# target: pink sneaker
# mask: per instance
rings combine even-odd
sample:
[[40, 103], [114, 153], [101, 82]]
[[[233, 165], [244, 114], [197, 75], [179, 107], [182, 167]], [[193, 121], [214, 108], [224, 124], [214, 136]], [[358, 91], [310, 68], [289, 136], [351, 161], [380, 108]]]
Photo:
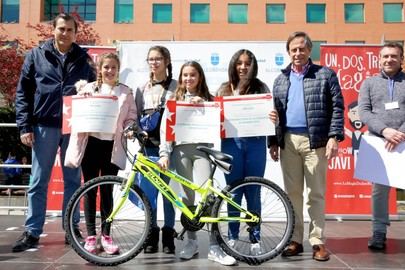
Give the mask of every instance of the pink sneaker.
[[94, 254], [96, 253], [97, 245], [97, 241], [96, 236], [88, 236], [85, 241], [85, 243], [84, 248], [89, 252]]
[[101, 244], [103, 248], [106, 253], [111, 255], [114, 254], [118, 253], [119, 249], [117, 245], [115, 244], [114, 243], [111, 237], [107, 235], [102, 235], [101, 238]]

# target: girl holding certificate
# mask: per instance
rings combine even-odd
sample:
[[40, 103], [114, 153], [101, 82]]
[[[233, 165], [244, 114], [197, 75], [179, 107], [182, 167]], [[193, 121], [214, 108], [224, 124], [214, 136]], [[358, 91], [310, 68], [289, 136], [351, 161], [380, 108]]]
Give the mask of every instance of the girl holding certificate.
[[[264, 177], [266, 161], [266, 136], [253, 137], [227, 138], [221, 140], [221, 151], [234, 157], [233, 158], [233, 163], [231, 174], [225, 174], [226, 183], [229, 185], [248, 176]], [[229, 64], [228, 71], [229, 79], [220, 86], [217, 95], [222, 96], [261, 94], [270, 92], [266, 84], [261, 81], [256, 77], [258, 72], [258, 66], [257, 61], [253, 53], [248, 50], [243, 49], [236, 52], [231, 59]], [[250, 187], [235, 194], [234, 201], [241, 204], [242, 197], [245, 196], [249, 210], [261, 213], [261, 208], [260, 199], [259, 188], [254, 187]], [[250, 250], [252, 254], [260, 254], [260, 228], [256, 228], [250, 232], [250, 237], [251, 243]], [[229, 223], [229, 242], [231, 245], [235, 244], [235, 240], [239, 238], [239, 223]], [[272, 112], [270, 118], [275, 122], [277, 118], [275, 112]], [[227, 211], [232, 212], [233, 208], [229, 206]], [[239, 212], [234, 214], [239, 216]]]
[[[84, 182], [99, 176], [106, 175], [117, 175], [119, 169], [125, 169], [126, 161], [126, 157], [124, 149], [121, 142], [122, 133], [125, 128], [133, 123], [136, 119], [136, 107], [132, 93], [130, 88], [118, 82], [118, 78], [120, 63], [118, 56], [112, 52], [101, 56], [98, 63], [98, 68], [97, 81], [85, 84], [80, 80], [76, 85], [79, 95], [84, 95], [89, 96], [94, 95], [115, 96], [117, 99], [119, 110], [114, 133], [101, 133], [97, 132], [77, 133], [72, 133], [70, 139], [69, 145], [66, 153], [65, 166], [72, 167], [82, 167]], [[97, 235], [95, 226], [97, 190], [95, 190], [91, 193], [89, 192], [84, 204], [84, 209], [87, 231], [87, 236], [84, 247], [88, 251], [92, 253], [97, 253]], [[100, 189], [100, 204], [101, 220], [104, 221], [112, 211], [113, 205], [112, 189], [106, 185]], [[101, 231], [101, 245], [104, 251], [109, 254], [115, 254], [119, 252], [118, 246], [114, 244], [113, 240], [110, 236], [110, 226], [105, 225], [109, 223], [102, 222]]]
[[[150, 69], [150, 77], [147, 82], [136, 90], [135, 101], [137, 105], [138, 113], [138, 119], [145, 117], [158, 117], [155, 127], [150, 127], [145, 131], [149, 134], [146, 142], [145, 149], [146, 155], [151, 159], [157, 161], [159, 157], [160, 131], [160, 125], [164, 108], [166, 101], [172, 97], [177, 85], [177, 81], [172, 78], [172, 68], [170, 52], [166, 47], [160, 46], [154, 46], [149, 49], [146, 60]], [[158, 191], [148, 180], [144, 179], [142, 175], [138, 173], [138, 184], [146, 194], [152, 206], [152, 232], [144, 250], [145, 253], [156, 253], [158, 250], [159, 237], [160, 229], [157, 224], [157, 205]], [[174, 238], [176, 233], [174, 229], [175, 221], [175, 212], [171, 202], [163, 197], [164, 217], [164, 225], [162, 229], [162, 240], [163, 252], [167, 254], [175, 254]], [[170, 179], [161, 174], [161, 176], [167, 183]]]
[[[162, 121], [161, 130], [161, 141], [159, 155], [160, 155], [159, 164], [161, 168], [168, 169], [169, 157], [173, 164], [172, 165], [178, 174], [198, 183], [202, 183], [208, 179], [212, 169], [205, 155], [196, 149], [198, 145], [213, 146], [206, 143], [178, 141], [174, 142], [166, 142], [166, 121]], [[184, 63], [181, 68], [178, 82], [178, 86], [175, 92], [175, 100], [180, 101], [184, 101], [192, 103], [198, 103], [206, 101], [210, 101], [214, 98], [210, 95], [203, 70], [199, 63], [192, 61]], [[218, 262], [224, 265], [232, 265], [236, 263], [236, 260], [222, 251], [218, 245], [214, 237], [210, 235], [210, 247], [208, 255], [208, 259]], [[180, 258], [188, 260], [198, 254], [198, 245], [196, 232], [187, 231], [188, 240], [179, 254]], [[194, 206], [195, 193], [192, 190], [184, 189], [185, 196], [182, 201], [188, 206]], [[166, 114], [162, 118], [166, 119]]]

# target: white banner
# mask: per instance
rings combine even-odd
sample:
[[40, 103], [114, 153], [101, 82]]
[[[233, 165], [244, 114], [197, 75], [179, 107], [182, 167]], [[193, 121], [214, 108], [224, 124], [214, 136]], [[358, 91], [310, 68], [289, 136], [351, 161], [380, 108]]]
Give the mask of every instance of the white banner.
[[118, 98], [114, 96], [95, 95], [86, 97], [80, 96], [72, 96], [72, 116], [71, 118], [72, 132], [90, 132], [115, 133], [117, 120], [119, 109]]
[[251, 42], [247, 41], [241, 42], [219, 42], [221, 41], [209, 42], [196, 41], [188, 42], [166, 42], [120, 42], [118, 45], [121, 63], [120, 81], [134, 89], [139, 86], [144, 85], [149, 79], [150, 74], [149, 67], [146, 61], [148, 51], [151, 46], [160, 45], [167, 47], [170, 51], [173, 68], [173, 78], [177, 80], [178, 78], [181, 65], [188, 60], [195, 60], [203, 67], [207, 82], [211, 93], [215, 95], [221, 83], [228, 81], [228, 68], [230, 60], [234, 53], [241, 49], [248, 49], [255, 55], [258, 63], [258, 78], [267, 84], [271, 90], [276, 76], [280, 74], [281, 69], [285, 67], [289, 64], [289, 57], [286, 51], [285, 42]]
[[[120, 81], [135, 90], [139, 86], [143, 85], [149, 80], [150, 74], [149, 67], [146, 61], [148, 51], [150, 47], [158, 45], [164, 46], [168, 48], [171, 54], [173, 69], [173, 78], [178, 80], [179, 73], [181, 65], [188, 60], [196, 60], [202, 65], [211, 94], [215, 95], [221, 83], [228, 81], [228, 68], [230, 60], [234, 53], [241, 49], [248, 49], [255, 55], [258, 63], [258, 78], [265, 82], [271, 91], [275, 79], [290, 62], [286, 49], [285, 41], [276, 42], [260, 41], [150, 41], [143, 41], [139, 42], [127, 41], [122, 41], [117, 46], [117, 51], [119, 52], [121, 64], [120, 73]], [[268, 155], [265, 176], [283, 188], [283, 182], [279, 162], [274, 162]], [[223, 172], [217, 170], [215, 174], [216, 179], [224, 188], [225, 182]], [[163, 207], [158, 207], [158, 216], [160, 220], [163, 216], [162, 211]], [[220, 138], [215, 143], [215, 148], [220, 150]], [[130, 164], [126, 166], [129, 168]]]

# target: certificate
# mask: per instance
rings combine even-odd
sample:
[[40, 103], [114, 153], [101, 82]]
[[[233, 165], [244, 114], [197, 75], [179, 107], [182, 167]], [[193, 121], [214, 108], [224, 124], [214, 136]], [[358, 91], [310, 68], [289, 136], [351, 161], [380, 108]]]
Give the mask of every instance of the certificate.
[[275, 126], [271, 121], [268, 114], [274, 109], [273, 100], [271, 94], [259, 94], [257, 95], [248, 95], [224, 97], [217, 99], [221, 100], [223, 111], [223, 129], [220, 136], [224, 138], [243, 137], [275, 135]]
[[405, 163], [405, 143], [403, 142], [397, 145], [393, 151], [389, 152], [385, 149], [385, 142], [381, 137], [363, 135], [361, 141], [355, 168], [354, 177], [362, 180], [394, 187], [405, 189], [405, 184], [403, 171], [403, 167]]
[[220, 134], [220, 104], [217, 102], [205, 102], [197, 104], [194, 104], [186, 102], [177, 102], [173, 100], [169, 100], [167, 103], [168, 112], [166, 114], [167, 117], [166, 122], [166, 141], [180, 141], [200, 143], [212, 143], [218, 139]]
[[88, 132], [115, 133], [119, 109], [118, 99], [116, 96], [106, 95], [95, 95], [87, 97], [79, 96], [72, 96], [72, 107], [70, 123], [72, 132], [76, 133], [81, 132]]

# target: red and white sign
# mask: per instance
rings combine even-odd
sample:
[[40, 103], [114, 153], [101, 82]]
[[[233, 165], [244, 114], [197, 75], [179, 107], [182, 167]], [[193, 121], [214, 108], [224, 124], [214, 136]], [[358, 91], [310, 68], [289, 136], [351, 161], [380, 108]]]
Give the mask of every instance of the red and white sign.
[[[321, 58], [320, 63], [334, 70], [337, 74], [343, 94], [345, 105], [345, 140], [339, 144], [338, 156], [329, 161], [327, 176], [326, 205], [326, 214], [333, 215], [337, 214], [342, 215], [370, 215], [371, 211], [371, 183], [353, 178], [355, 162], [360, 144], [361, 136], [368, 131], [365, 126], [359, 121], [357, 100], [359, 91], [362, 83], [365, 79], [378, 73], [379, 71], [379, 61], [378, 57], [380, 46], [350, 45], [321, 45]], [[390, 194], [390, 214], [396, 214], [396, 195], [393, 188]]]
[[275, 133], [275, 125], [269, 120], [269, 113], [275, 108], [271, 94], [257, 94], [255, 95], [227, 96], [225, 97], [216, 97], [215, 100], [221, 102], [221, 138], [248, 137], [274, 135]]
[[206, 102], [195, 104], [187, 102], [181, 102], [173, 100], [169, 100], [167, 103], [166, 122], [166, 141], [184, 141], [191, 142], [212, 143], [220, 137], [220, 104], [217, 102]]

